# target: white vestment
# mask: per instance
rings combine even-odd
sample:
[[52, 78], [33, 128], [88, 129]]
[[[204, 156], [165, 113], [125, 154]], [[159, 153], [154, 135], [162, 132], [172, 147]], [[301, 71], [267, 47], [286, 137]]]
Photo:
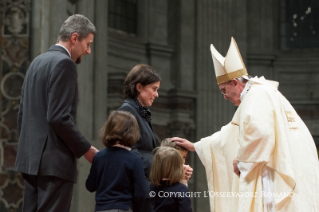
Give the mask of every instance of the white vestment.
[[[238, 136], [239, 130], [237, 126], [229, 123], [227, 126], [222, 127], [221, 131], [215, 133], [211, 136], [202, 139], [198, 142], [194, 144], [195, 150], [205, 167], [208, 185], [208, 190], [209, 194], [205, 195], [210, 197], [210, 205], [211, 211], [220, 211], [224, 212], [233, 211], [231, 207], [237, 205], [236, 203], [237, 199], [230, 197], [225, 198], [223, 197], [217, 197], [217, 193], [226, 192], [230, 192], [238, 187], [238, 177], [234, 174], [233, 170], [232, 161], [236, 157], [236, 153], [238, 146]], [[235, 188], [232, 189], [233, 184]]]
[[[247, 84], [239, 106], [232, 120], [231, 125], [227, 125], [220, 131], [194, 144], [195, 149], [206, 169], [209, 190], [217, 191], [228, 191], [237, 192], [244, 195], [222, 199], [214, 197], [210, 198], [211, 211], [240, 211], [244, 212], [253, 211], [257, 212], [266, 211], [285, 211], [289, 212], [310, 211], [319, 211], [319, 165], [317, 151], [312, 137], [308, 129], [291, 105], [272, 83], [262, 78], [253, 78]], [[243, 173], [239, 177], [230, 174], [234, 157], [239, 161], [239, 168]]]

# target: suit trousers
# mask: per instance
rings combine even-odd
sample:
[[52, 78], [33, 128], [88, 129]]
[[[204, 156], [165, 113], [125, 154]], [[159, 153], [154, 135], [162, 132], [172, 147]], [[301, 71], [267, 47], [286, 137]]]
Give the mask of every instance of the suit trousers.
[[34, 175], [22, 174], [23, 176], [25, 185], [23, 201], [23, 212], [69, 212], [72, 198], [72, 194], [73, 188], [74, 183], [54, 176], [42, 176]]

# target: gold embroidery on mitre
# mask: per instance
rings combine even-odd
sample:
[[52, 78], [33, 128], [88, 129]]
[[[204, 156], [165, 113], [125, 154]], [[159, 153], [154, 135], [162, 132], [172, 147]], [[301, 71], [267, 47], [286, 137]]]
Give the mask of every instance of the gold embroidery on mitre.
[[292, 112], [290, 111], [285, 111], [288, 122], [295, 122], [295, 119]]
[[222, 83], [230, 81], [235, 78], [237, 78], [248, 75], [247, 70], [243, 68], [244, 69], [240, 69], [233, 72], [224, 74], [225, 75], [218, 76], [216, 77], [217, 81], [218, 84], [222, 84]]

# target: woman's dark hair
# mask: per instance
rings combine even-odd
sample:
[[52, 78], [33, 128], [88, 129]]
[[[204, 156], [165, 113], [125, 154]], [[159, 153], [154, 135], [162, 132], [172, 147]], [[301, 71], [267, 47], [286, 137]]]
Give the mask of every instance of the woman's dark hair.
[[139, 83], [144, 86], [147, 85], [161, 81], [161, 78], [154, 68], [153, 70], [151, 66], [144, 64], [139, 64], [134, 67], [131, 70], [127, 75], [125, 80], [124, 83], [124, 92], [125, 98], [135, 98], [137, 97], [139, 93], [136, 88], [136, 84]]
[[120, 144], [125, 146], [132, 147], [140, 138], [140, 130], [137, 122], [135, 117], [130, 113], [126, 111], [112, 111], [109, 116], [107, 121], [102, 128], [100, 132], [100, 136], [103, 143], [106, 147], [110, 147], [116, 144]]

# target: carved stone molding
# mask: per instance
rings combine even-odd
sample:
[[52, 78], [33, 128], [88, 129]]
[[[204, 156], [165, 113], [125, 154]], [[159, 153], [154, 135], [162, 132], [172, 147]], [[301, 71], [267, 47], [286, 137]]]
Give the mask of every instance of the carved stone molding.
[[0, 177], [4, 180], [0, 188], [0, 201], [4, 204], [6, 208], [11, 208], [16, 209], [21, 206], [23, 199], [23, 188], [24, 186], [22, 177], [20, 173], [16, 173], [14, 174], [13, 172], [9, 174], [0, 174], [1, 176]]
[[27, 37], [29, 34], [29, 16], [31, 8], [31, 0], [17, 0], [13, 1], [7, 0], [2, 0], [0, 4], [0, 12], [2, 16], [2, 36], [5, 37]]
[[1, 81], [1, 87], [2, 93], [7, 99], [12, 100], [19, 100], [21, 96], [21, 90], [24, 79], [24, 75], [22, 73], [18, 72], [11, 72], [7, 74], [6, 74]]
[[7, 62], [10, 67], [14, 67], [18, 68], [22, 66], [23, 63], [27, 60], [28, 60], [28, 49], [27, 44], [23, 43], [26, 41], [19, 39], [17, 39], [13, 37], [14, 38], [9, 38], [3, 41], [3, 49], [1, 55], [1, 59]]
[[13, 171], [17, 152], [18, 144], [17, 119], [17, 115], [19, 107], [19, 102], [21, 94], [21, 89], [26, 71], [29, 65], [30, 33], [30, 28], [31, 0], [0, 0], [0, 211], [7, 212], [13, 212], [22, 211], [23, 189], [23, 180], [21, 174], [17, 173]]

